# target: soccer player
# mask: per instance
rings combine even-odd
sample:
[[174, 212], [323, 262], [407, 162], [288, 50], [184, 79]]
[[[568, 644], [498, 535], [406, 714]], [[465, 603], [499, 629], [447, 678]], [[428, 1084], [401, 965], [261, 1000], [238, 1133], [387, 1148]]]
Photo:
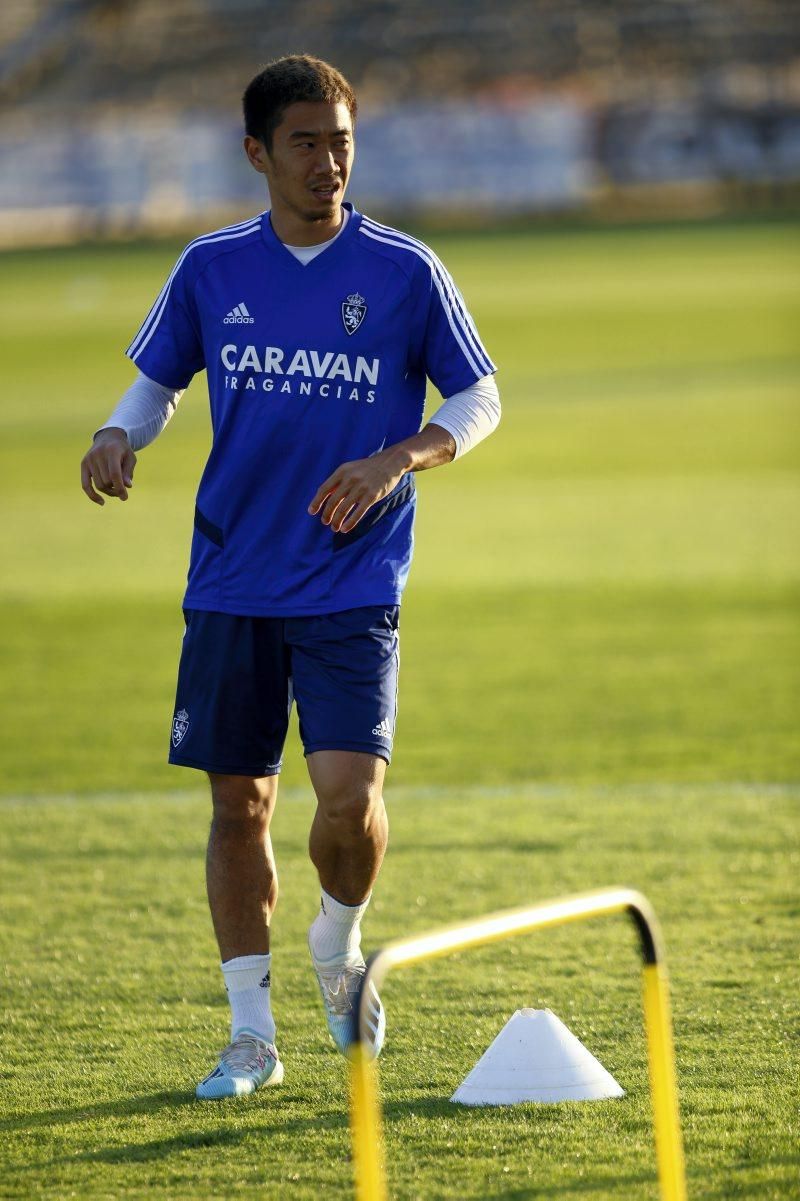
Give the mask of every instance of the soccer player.
[[[501, 415], [493, 365], [449, 273], [427, 245], [357, 212], [343, 197], [353, 163], [356, 97], [338, 70], [310, 56], [287, 56], [268, 65], [244, 91], [245, 154], [269, 186], [270, 210], [196, 239], [186, 247], [126, 352], [140, 372], [82, 460], [82, 489], [100, 506], [105, 496], [128, 500], [137, 452], [162, 432], [194, 374], [206, 369], [214, 440], [197, 495], [170, 761], [207, 772], [213, 809], [207, 856], [207, 892], [231, 1009], [231, 1041], [196, 1091], [201, 1099], [243, 1095], [283, 1079], [271, 1006], [270, 922], [279, 894], [270, 831], [290, 707], [296, 700], [308, 770], [317, 801], [308, 847], [321, 884], [321, 905], [309, 932], [309, 946], [333, 1042], [345, 1053], [353, 1034], [353, 999], [365, 970], [360, 927], [387, 846], [387, 820], [382, 793], [396, 719], [399, 607], [411, 560], [416, 473], [450, 462], [492, 431]], [[378, 993], [370, 997], [370, 1049], [379, 1054], [386, 1028]], [[428, 424], [421, 428], [427, 377], [445, 399]]]

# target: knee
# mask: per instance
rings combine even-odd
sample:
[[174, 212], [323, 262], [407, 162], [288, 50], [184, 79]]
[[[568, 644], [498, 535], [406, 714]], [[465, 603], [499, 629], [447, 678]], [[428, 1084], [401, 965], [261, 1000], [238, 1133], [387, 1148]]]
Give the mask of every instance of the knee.
[[210, 775], [213, 814], [214, 820], [226, 824], [232, 823], [267, 827], [274, 808], [277, 790], [275, 781], [276, 777], [253, 778], [238, 776]]
[[382, 794], [368, 787], [349, 787], [343, 785], [330, 791], [318, 798], [325, 820], [342, 835], [348, 837], [353, 836], [358, 837], [370, 832], [385, 820], [385, 810]]

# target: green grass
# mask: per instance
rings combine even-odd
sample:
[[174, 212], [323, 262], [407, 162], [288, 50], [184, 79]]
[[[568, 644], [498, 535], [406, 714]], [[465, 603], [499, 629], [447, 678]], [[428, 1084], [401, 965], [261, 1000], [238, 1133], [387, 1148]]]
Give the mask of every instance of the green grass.
[[[791, 225], [750, 225], [441, 239], [439, 247], [466, 294], [500, 372], [505, 419], [498, 435], [464, 462], [421, 478], [416, 560], [404, 610], [400, 727], [388, 789], [393, 843], [365, 929], [369, 946], [434, 923], [616, 882], [640, 887], [653, 900], [666, 931], [691, 1197], [798, 1198], [797, 974], [798, 620], [800, 585], [798, 450], [798, 243]], [[303, 944], [316, 890], [304, 847], [312, 804], [294, 732], [274, 831], [284, 896], [275, 921], [275, 995], [287, 1085], [244, 1105], [198, 1106], [189, 1092], [225, 1035], [225, 1008], [201, 880], [207, 805], [198, 776], [164, 764], [181, 627], [180, 604], [196, 480], [209, 442], [203, 380], [196, 381], [164, 437], [141, 455], [131, 503], [91, 507], [78, 488], [77, 465], [89, 437], [131, 375], [121, 353], [167, 270], [175, 248], [143, 247], [5, 256], [0, 300], [2, 593], [0, 706], [3, 995], [0, 1196], [211, 1197], [260, 1191], [279, 1197], [347, 1196], [350, 1182], [344, 1068], [328, 1046]], [[635, 944], [624, 923], [600, 921], [534, 936], [396, 974], [385, 990], [392, 1032], [382, 1068], [393, 1195], [404, 1198], [656, 1198]], [[450, 1106], [448, 1096], [513, 1010], [524, 1005], [552, 1007], [624, 1085], [624, 1101], [472, 1112]]]
[[[292, 793], [283, 803], [276, 836], [284, 899], [274, 923], [274, 997], [288, 1079], [284, 1088], [246, 1104], [198, 1105], [188, 1093], [223, 1037], [226, 1019], [201, 884], [205, 802], [200, 794], [15, 802], [2, 810], [7, 839], [5, 990], [13, 1001], [4, 1028], [3, 1112], [3, 1196], [137, 1196], [154, 1187], [160, 1195], [210, 1197], [252, 1193], [310, 1198], [326, 1187], [346, 1196], [349, 1171], [345, 1068], [328, 1044], [303, 939], [316, 896], [304, 845], [312, 806], [306, 793]], [[708, 1198], [797, 1196], [796, 1100], [796, 853], [792, 843], [799, 789], [711, 785], [608, 789], [562, 786], [490, 790], [396, 790], [391, 803], [393, 844], [367, 926], [371, 943], [519, 901], [624, 880], [647, 890], [665, 925], [673, 985], [677, 1049], [691, 1196]], [[392, 1182], [397, 1197], [656, 1197], [636, 948], [626, 923], [607, 920], [550, 932], [396, 973], [384, 989], [392, 1033], [381, 1068]], [[487, 1111], [458, 1110], [446, 1100], [509, 1016], [522, 1004], [552, 1008], [624, 1085], [624, 1101]]]

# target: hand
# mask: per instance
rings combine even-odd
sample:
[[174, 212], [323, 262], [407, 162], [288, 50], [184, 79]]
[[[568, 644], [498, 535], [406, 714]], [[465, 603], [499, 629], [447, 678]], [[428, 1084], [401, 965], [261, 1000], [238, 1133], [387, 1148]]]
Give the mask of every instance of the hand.
[[117, 428], [101, 430], [95, 437], [94, 443], [81, 462], [81, 478], [83, 490], [89, 499], [102, 506], [105, 502], [100, 492], [124, 501], [128, 499], [128, 491], [132, 486], [136, 458], [124, 430]]
[[371, 507], [389, 494], [409, 468], [408, 458], [402, 452], [398, 453], [398, 445], [367, 458], [344, 463], [320, 485], [308, 509], [310, 515], [320, 515], [323, 524], [330, 526], [335, 533], [349, 533], [360, 521]]

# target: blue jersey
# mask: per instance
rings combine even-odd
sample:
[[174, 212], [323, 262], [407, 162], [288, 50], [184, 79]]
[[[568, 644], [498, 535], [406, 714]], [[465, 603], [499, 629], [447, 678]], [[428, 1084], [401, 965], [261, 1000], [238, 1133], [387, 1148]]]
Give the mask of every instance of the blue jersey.
[[419, 432], [422, 420], [427, 376], [446, 398], [495, 370], [450, 275], [425, 244], [357, 213], [349, 204], [349, 219], [339, 238], [304, 267], [276, 236], [267, 213], [196, 239], [184, 250], [127, 353], [145, 375], [170, 388], [184, 389], [195, 374], [206, 368], [214, 442], [199, 487], [185, 607], [241, 615], [286, 617], [328, 613], [362, 606], [399, 604], [411, 561], [415, 499], [413, 476], [409, 474], [346, 535], [336, 534], [306, 510], [319, 485], [343, 462], [363, 458]]

